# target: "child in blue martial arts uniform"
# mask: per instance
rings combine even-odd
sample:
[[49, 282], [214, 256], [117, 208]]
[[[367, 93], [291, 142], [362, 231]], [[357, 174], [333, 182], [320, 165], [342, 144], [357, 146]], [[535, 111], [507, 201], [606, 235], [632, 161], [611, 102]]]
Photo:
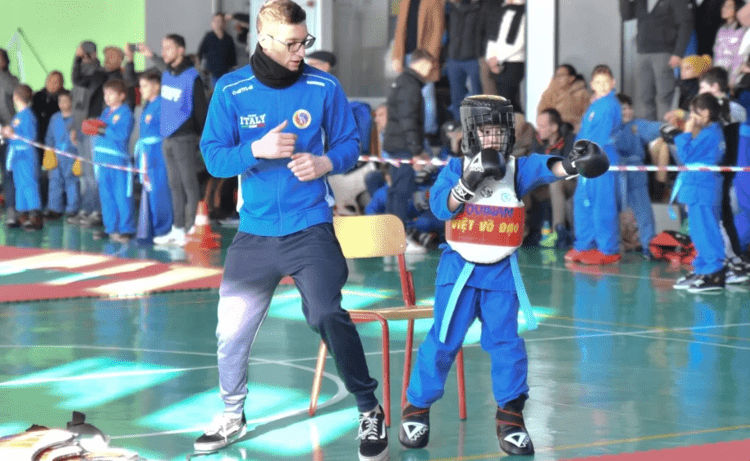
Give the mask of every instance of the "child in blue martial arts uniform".
[[[36, 149], [26, 142], [19, 139], [11, 139], [6, 156], [6, 170], [12, 172], [16, 193], [15, 208], [20, 215], [19, 223], [25, 230], [39, 230], [44, 226], [41, 214], [41, 204], [38, 173], [39, 167], [39, 161]], [[32, 90], [28, 85], [20, 84], [14, 89], [13, 98], [16, 114], [10, 125], [2, 128], [2, 135], [6, 138], [11, 138], [15, 135], [36, 142], [38, 125], [36, 118], [30, 107], [32, 99]]]
[[[619, 251], [620, 238], [619, 231], [619, 217], [616, 190], [616, 172], [607, 172], [596, 179], [579, 178], [574, 197], [574, 216], [575, 238], [574, 247], [565, 256], [566, 261], [601, 265], [615, 263], [621, 259]], [[622, 123], [620, 105], [615, 95], [616, 82], [609, 67], [605, 65], [597, 65], [593, 71], [590, 85], [593, 91], [594, 100], [585, 112], [577, 139], [585, 139], [599, 144], [606, 153], [612, 166], [619, 163], [613, 136]]]
[[102, 207], [102, 217], [105, 231], [97, 231], [94, 237], [103, 238], [109, 235], [111, 240], [125, 243], [130, 240], [135, 232], [132, 197], [132, 172], [105, 166], [100, 164], [114, 165], [122, 167], [133, 167], [128, 150], [128, 143], [134, 124], [132, 112], [124, 102], [127, 96], [127, 90], [123, 80], [115, 79], [106, 82], [103, 87], [105, 103], [107, 107], [97, 121], [85, 120], [82, 128], [85, 134], [93, 135], [95, 168]]
[[[725, 248], [720, 226], [722, 191], [722, 173], [714, 172], [686, 171], [678, 175], [672, 194], [672, 200], [676, 199], [688, 207], [689, 223], [689, 233], [698, 253], [693, 263], [694, 271], [676, 281], [674, 289], [686, 289], [690, 292], [719, 291], [724, 289], [725, 283], [724, 261], [725, 257]], [[675, 137], [676, 154], [681, 163], [689, 167], [716, 166], [722, 161], [726, 150], [723, 132], [720, 122], [721, 108], [719, 101], [709, 93], [702, 93], [691, 102], [690, 116], [685, 125], [685, 132]]]
[[506, 98], [495, 96], [479, 95], [465, 98], [460, 107], [464, 136], [462, 157], [451, 159], [430, 190], [430, 207], [438, 218], [446, 221], [446, 241], [437, 272], [433, 326], [419, 349], [407, 392], [408, 405], [403, 409], [398, 440], [407, 448], [420, 448], [427, 445], [429, 437], [429, 408], [443, 396], [446, 377], [472, 323], [478, 317], [482, 322], [481, 345], [490, 355], [493, 396], [497, 404], [496, 429], [501, 449], [509, 454], [533, 455], [534, 449], [521, 413], [530, 390], [527, 383], [527, 356], [523, 339], [518, 336], [518, 311], [522, 307], [530, 329], [535, 328], [535, 321], [521, 279], [515, 252], [523, 240], [525, 216], [523, 203], [520, 199], [526, 192], [560, 178], [577, 174], [586, 177], [598, 176], [606, 171], [609, 165], [607, 158], [596, 144], [585, 141], [576, 142], [569, 158], [534, 154], [516, 159], [510, 155], [515, 139], [513, 107]]
[[[57, 166], [49, 172], [48, 210], [55, 213], [59, 216], [63, 213], [69, 217], [78, 214], [80, 201], [79, 190], [79, 179], [73, 172], [73, 166], [75, 159], [61, 155], [57, 155]], [[58, 103], [60, 110], [52, 115], [45, 137], [45, 145], [53, 147], [57, 150], [71, 154], [77, 154], [77, 149], [71, 138], [71, 133], [73, 121], [72, 112], [72, 100], [70, 92], [63, 89], [58, 95]]]
[[[617, 97], [621, 105], [622, 119], [623, 123], [614, 134], [614, 142], [621, 165], [634, 166], [643, 166], [646, 154], [644, 147], [660, 137], [660, 127], [663, 123], [641, 119], [634, 119], [634, 114], [631, 97], [618, 93]], [[617, 172], [618, 181], [617, 185], [622, 211], [628, 207], [632, 210], [637, 223], [642, 252], [647, 259], [653, 259], [648, 246], [655, 235], [655, 220], [648, 188], [648, 177], [645, 171]]]
[[[161, 75], [156, 72], [146, 72], [139, 77], [139, 83], [141, 96], [146, 102], [141, 115], [139, 128], [140, 136], [135, 149], [135, 161], [140, 170], [146, 170], [151, 190], [147, 190], [151, 223], [154, 236], [164, 235], [170, 232], [173, 222], [172, 202], [167, 170], [162, 151], [162, 138], [160, 133], [161, 87]], [[141, 178], [142, 183], [145, 178]]]

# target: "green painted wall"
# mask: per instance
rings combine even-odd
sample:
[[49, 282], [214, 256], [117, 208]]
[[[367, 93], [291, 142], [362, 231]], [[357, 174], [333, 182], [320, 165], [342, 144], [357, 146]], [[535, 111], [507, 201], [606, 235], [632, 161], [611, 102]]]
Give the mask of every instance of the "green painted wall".
[[[103, 61], [102, 51], [105, 46], [112, 45], [123, 47], [125, 43], [145, 41], [145, 0], [2, 0], [4, 13], [0, 15], [0, 47], [6, 48], [19, 26], [39, 56], [47, 71], [60, 70], [65, 77], [65, 87], [71, 89], [71, 70], [76, 47], [82, 40], [92, 40], [98, 45], [99, 59]], [[25, 82], [36, 91], [43, 87], [46, 74], [26, 43], [21, 39], [21, 45], [25, 70]], [[7, 49], [11, 55], [11, 71], [20, 77], [17, 58], [13, 49]], [[136, 61], [136, 68], [142, 68], [143, 62]]]

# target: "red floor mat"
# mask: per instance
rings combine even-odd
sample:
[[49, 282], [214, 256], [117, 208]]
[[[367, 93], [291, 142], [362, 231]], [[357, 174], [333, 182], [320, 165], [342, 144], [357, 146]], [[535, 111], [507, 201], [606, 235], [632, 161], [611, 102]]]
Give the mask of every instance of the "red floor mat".
[[0, 302], [10, 302], [87, 297], [130, 297], [168, 291], [206, 289], [219, 288], [223, 269], [173, 263], [163, 263], [151, 260], [119, 258], [102, 254], [85, 253], [61, 250], [32, 249], [0, 246]]
[[684, 461], [750, 461], [750, 440], [740, 440], [742, 441], [724, 442], [709, 444], [640, 452], [570, 459], [564, 461]]

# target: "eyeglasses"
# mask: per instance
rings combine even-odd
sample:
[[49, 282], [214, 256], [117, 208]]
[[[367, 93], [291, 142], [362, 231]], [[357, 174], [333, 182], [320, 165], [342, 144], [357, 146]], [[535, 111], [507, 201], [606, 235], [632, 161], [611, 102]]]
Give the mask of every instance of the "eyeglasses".
[[300, 50], [304, 46], [305, 49], [309, 49], [314, 45], [316, 38], [308, 33], [307, 37], [303, 41], [299, 42], [292, 42], [290, 43], [279, 40], [268, 34], [265, 35], [275, 41], [287, 47], [288, 52], [296, 52]]

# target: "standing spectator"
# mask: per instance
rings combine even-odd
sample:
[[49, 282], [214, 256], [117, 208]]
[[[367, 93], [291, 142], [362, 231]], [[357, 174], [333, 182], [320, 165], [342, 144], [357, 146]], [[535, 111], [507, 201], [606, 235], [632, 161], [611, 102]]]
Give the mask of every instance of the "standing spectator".
[[332, 69], [336, 64], [337, 60], [335, 54], [328, 51], [316, 51], [309, 54], [305, 56], [305, 62], [309, 65], [324, 72], [331, 73]]
[[736, 11], [745, 4], [743, 0], [725, 0], [721, 10], [721, 17], [725, 22], [719, 29], [717, 33], [713, 51], [713, 62], [714, 66], [723, 67], [728, 73], [728, 80], [730, 88], [733, 87], [739, 76], [741, 71], [741, 67], [744, 60], [740, 52], [740, 46], [747, 31], [747, 28], [742, 26], [737, 20]]
[[[686, 289], [691, 292], [723, 290], [725, 285], [724, 261], [725, 246], [716, 242], [722, 242], [722, 235], [719, 223], [721, 210], [721, 188], [722, 178], [720, 173], [710, 172], [686, 171], [679, 174], [673, 195], [683, 204], [689, 206], [690, 236], [698, 253], [692, 264], [694, 271], [677, 280], [674, 285], [674, 289]], [[719, 123], [721, 108], [717, 99], [712, 94], [704, 93], [695, 98], [691, 106], [690, 116], [685, 126], [685, 132], [674, 138], [678, 158], [684, 164], [720, 165], [725, 152], [721, 124]]]
[[[424, 103], [422, 89], [435, 66], [435, 60], [427, 50], [417, 49], [412, 52], [411, 62], [393, 84], [387, 100], [387, 115], [388, 119], [383, 138], [383, 151], [390, 157], [399, 159], [412, 160], [424, 157], [424, 134], [423, 130]], [[391, 169], [392, 184], [388, 192], [386, 211], [399, 217], [406, 228], [407, 220], [407, 201], [416, 190], [415, 170], [410, 163], [405, 163]], [[425, 253], [425, 249], [408, 239], [406, 251], [412, 253]]]
[[[575, 242], [573, 248], [565, 256], [565, 261], [582, 262], [586, 264], [605, 265], [620, 261], [619, 245], [620, 241], [615, 172], [609, 171], [594, 179], [579, 178], [574, 197]], [[613, 135], [622, 123], [621, 109], [614, 90], [616, 82], [609, 67], [605, 65], [598, 65], [593, 70], [590, 83], [595, 99], [588, 108], [576, 140], [589, 140], [600, 145], [609, 158], [610, 164], [618, 164], [617, 152], [613, 144]]]
[[[63, 89], [64, 82], [62, 73], [56, 70], [49, 73], [46, 79], [45, 86], [42, 90], [36, 92], [33, 97], [32, 102], [32, 110], [35, 114], [38, 124], [38, 137], [37, 142], [44, 143], [45, 137], [50, 120], [53, 114], [60, 110], [57, 101], [59, 92]], [[46, 204], [46, 200], [48, 196], [49, 181], [47, 175], [39, 175], [40, 189], [43, 208]], [[43, 149], [37, 149], [41, 164]], [[48, 213], [45, 213], [45, 218], [49, 218]]]
[[676, 81], [673, 69], [680, 65], [680, 61], [686, 50], [693, 27], [693, 15], [688, 0], [620, 0], [620, 8], [623, 21], [637, 19], [637, 69], [636, 73], [637, 109], [638, 117], [650, 120], [661, 120], [671, 107]]
[[223, 13], [215, 13], [212, 18], [211, 23], [212, 30], [205, 35], [199, 46], [197, 55], [199, 62], [205, 59], [206, 64], [205, 66], [211, 75], [210, 87], [213, 88], [217, 80], [235, 66], [237, 62], [234, 40], [224, 29], [225, 23]]
[[[644, 147], [659, 137], [661, 122], [634, 118], [634, 112], [631, 98], [623, 94], [618, 94], [618, 99], [621, 105], [622, 124], [614, 134], [614, 143], [617, 150], [621, 165], [636, 166], [643, 166], [646, 156]], [[646, 171], [618, 172], [621, 212], [630, 207], [637, 223], [642, 253], [646, 259], [652, 259], [649, 247], [650, 242], [656, 234], [655, 229], [655, 220], [648, 189], [648, 179]]]
[[454, 120], [460, 120], [459, 108], [461, 101], [468, 95], [480, 94], [481, 90], [480, 68], [478, 63], [479, 53], [479, 47], [477, 29], [480, 19], [481, 0], [451, 0], [446, 4], [447, 12], [447, 21], [448, 39], [445, 68], [448, 78], [451, 101], [450, 111]]
[[525, 45], [526, 25], [526, 0], [488, 0], [482, 5], [481, 14], [482, 20], [479, 27], [479, 39], [482, 52], [495, 82], [497, 94], [510, 100], [516, 112], [524, 113], [521, 101], [520, 86], [525, 74], [526, 49]]
[[[548, 185], [551, 211], [551, 232], [538, 243], [545, 247], [556, 247], [560, 249], [569, 249], [573, 242], [573, 233], [572, 204], [569, 211], [568, 201], [573, 197], [576, 187], [576, 178], [571, 178], [565, 181], [556, 181]], [[531, 148], [531, 152], [564, 157], [572, 150], [576, 135], [570, 123], [563, 121], [560, 113], [554, 108], [548, 108], [541, 111], [537, 117], [537, 135]]]
[[155, 71], [147, 71], [140, 75], [139, 80], [140, 91], [144, 104], [139, 123], [139, 139], [136, 144], [134, 156], [135, 161], [141, 171], [145, 170], [149, 180], [148, 201], [150, 219], [154, 235], [159, 236], [165, 235], [172, 229], [173, 219], [172, 200], [169, 185], [167, 168], [162, 151], [162, 140], [160, 129], [162, 99], [160, 95], [161, 85], [161, 75]]
[[[75, 216], [80, 205], [79, 188], [79, 180], [72, 170], [74, 159], [58, 154], [56, 167], [49, 171], [49, 192], [47, 204], [47, 212], [44, 218], [51, 219], [57, 219], [63, 215], [70, 216]], [[51, 116], [43, 143], [60, 151], [76, 155], [78, 152], [75, 144], [71, 138], [71, 131], [75, 132], [73, 127], [74, 121], [72, 115], [72, 101], [70, 93], [64, 89], [59, 91], [57, 101], [60, 110]]]
[[[302, 295], [304, 315], [311, 328], [318, 333], [329, 348], [348, 391], [354, 394], [360, 414], [359, 461], [381, 461], [388, 458], [388, 441], [384, 413], [374, 393], [378, 383], [370, 375], [359, 335], [347, 312], [341, 308], [341, 290], [348, 276], [346, 263], [332, 226], [333, 199], [325, 180], [326, 175], [346, 172], [354, 166], [358, 157], [358, 138], [356, 125], [344, 92], [334, 77], [304, 64], [305, 49], [313, 45], [315, 38], [308, 34], [305, 11], [291, 0], [275, 0], [264, 4], [257, 15], [258, 43], [249, 65], [222, 77], [217, 83], [201, 143], [206, 165], [212, 175], [227, 178], [241, 175], [243, 200], [238, 233], [227, 252], [218, 308], [218, 361], [220, 389], [225, 409], [193, 444], [197, 451], [209, 451], [223, 447], [243, 436], [247, 430], [244, 408], [247, 395], [248, 358], [258, 330], [268, 311], [273, 293], [283, 276], [291, 275]], [[331, 148], [324, 153], [322, 140], [324, 132]], [[247, 107], [256, 108], [248, 114]]]
[[200, 193], [200, 188], [197, 174], [200, 161], [199, 141], [206, 118], [207, 103], [202, 81], [194, 65], [185, 55], [185, 40], [181, 35], [169, 34], [162, 41], [162, 57], [158, 57], [145, 45], [141, 45], [140, 50], [147, 57], [151, 58], [157, 67], [163, 71], [161, 83], [161, 109], [160, 132], [163, 138], [162, 148], [167, 167], [173, 207], [174, 221], [172, 229], [168, 234], [154, 239], [155, 244], [172, 244], [184, 247], [186, 240], [186, 233], [191, 233], [195, 220]]
[[[13, 102], [13, 93], [19, 82], [17, 77], [10, 73], [9, 68], [10, 61], [6, 50], [0, 47], [0, 127], [9, 125], [16, 114]], [[7, 140], [5, 141], [0, 141], [0, 182], [2, 182], [3, 195], [5, 202], [6, 211], [5, 222], [8, 227], [19, 227], [19, 223], [15, 207], [15, 188], [13, 181], [12, 172], [6, 169], [6, 157], [9, 144]]]
[[[442, 45], [442, 38], [445, 28], [445, 0], [400, 0], [392, 52], [392, 65], [395, 72], [401, 74], [414, 58], [412, 54], [416, 49], [422, 49], [426, 51], [437, 61], [441, 55]], [[430, 72], [422, 89], [424, 104], [423, 130], [426, 135], [437, 135], [439, 128], [435, 84], [440, 78], [440, 68], [436, 64]]]
[[541, 97], [537, 110], [539, 115], [546, 109], [553, 108], [558, 112], [563, 122], [569, 123], [576, 131], [580, 129], [581, 120], [590, 102], [591, 95], [587, 88], [584, 78], [578, 74], [575, 68], [569, 64], [563, 64], [557, 68], [553, 77]]
[[[10, 140], [7, 153], [6, 166], [13, 174], [13, 179], [16, 191], [15, 206], [16, 211], [20, 213], [19, 220], [22, 227], [29, 230], [40, 230], [44, 226], [41, 214], [41, 202], [39, 192], [39, 173], [38, 156], [35, 149], [27, 141], [19, 140]], [[1, 128], [0, 135], [6, 138], [12, 138], [15, 134], [28, 140], [35, 140], [37, 136], [37, 121], [31, 109], [32, 91], [28, 85], [20, 84], [15, 89], [13, 93], [13, 101], [16, 113], [10, 124]]]

